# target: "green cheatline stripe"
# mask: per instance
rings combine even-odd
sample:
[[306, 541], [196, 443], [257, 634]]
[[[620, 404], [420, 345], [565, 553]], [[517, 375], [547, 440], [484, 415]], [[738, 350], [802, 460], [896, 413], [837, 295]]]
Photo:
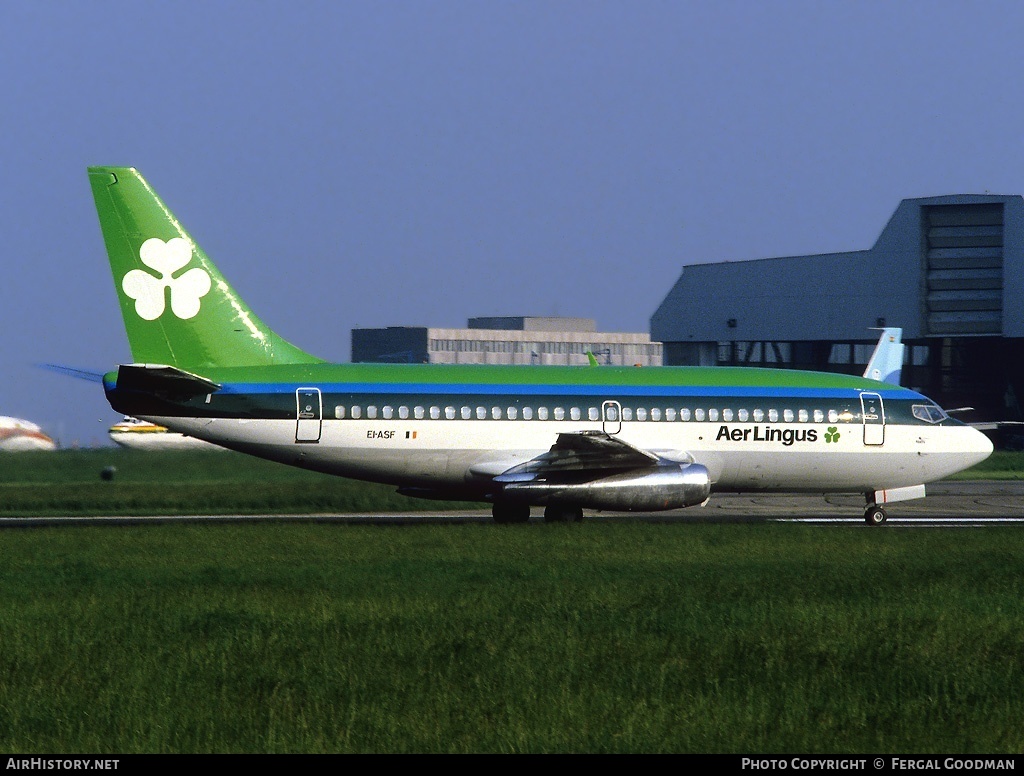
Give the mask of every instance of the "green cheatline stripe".
[[310, 383], [464, 386], [594, 386], [651, 388], [658, 387], [867, 390], [905, 395], [913, 392], [898, 386], [884, 384], [851, 375], [793, 370], [729, 367], [577, 367], [486, 365], [400, 365], [375, 364], [324, 364], [320, 365], [283, 365], [252, 367], [217, 367], [203, 370], [201, 375], [219, 383], [232, 384], [275, 384]]

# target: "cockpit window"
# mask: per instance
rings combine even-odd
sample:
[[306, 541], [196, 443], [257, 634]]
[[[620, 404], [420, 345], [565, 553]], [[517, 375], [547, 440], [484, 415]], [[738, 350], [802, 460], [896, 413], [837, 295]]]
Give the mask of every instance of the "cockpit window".
[[914, 417], [920, 420], [930, 423], [938, 423], [949, 417], [941, 408], [936, 405], [913, 405], [912, 409]]

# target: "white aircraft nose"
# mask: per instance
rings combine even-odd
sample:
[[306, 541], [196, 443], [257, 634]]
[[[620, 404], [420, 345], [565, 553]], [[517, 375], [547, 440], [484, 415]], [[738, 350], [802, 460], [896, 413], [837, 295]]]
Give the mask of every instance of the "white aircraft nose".
[[973, 460], [967, 465], [972, 466], [985, 460], [992, 454], [994, 447], [992, 440], [986, 435], [977, 429], [971, 427], [970, 432], [965, 441], [965, 448], [964, 452], [969, 455], [973, 456]]
[[983, 433], [977, 429], [965, 425], [941, 426], [939, 437], [935, 441], [941, 441], [940, 445], [925, 457], [924, 464], [928, 481], [933, 481], [965, 470], [983, 461], [991, 455], [994, 449], [992, 441]]

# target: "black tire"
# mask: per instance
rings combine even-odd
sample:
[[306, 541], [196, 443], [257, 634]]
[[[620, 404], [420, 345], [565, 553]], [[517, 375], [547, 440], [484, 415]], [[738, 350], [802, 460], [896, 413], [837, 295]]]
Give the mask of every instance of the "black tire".
[[583, 508], [569, 505], [548, 505], [544, 511], [544, 518], [545, 522], [554, 523], [558, 522], [562, 523], [579, 522], [583, 520]]
[[495, 522], [499, 524], [520, 524], [528, 522], [530, 517], [530, 505], [502, 503], [495, 503], [492, 507], [492, 516]]
[[868, 525], [876, 526], [885, 522], [888, 516], [882, 507], [875, 505], [869, 505], [865, 511], [864, 517], [865, 521]]

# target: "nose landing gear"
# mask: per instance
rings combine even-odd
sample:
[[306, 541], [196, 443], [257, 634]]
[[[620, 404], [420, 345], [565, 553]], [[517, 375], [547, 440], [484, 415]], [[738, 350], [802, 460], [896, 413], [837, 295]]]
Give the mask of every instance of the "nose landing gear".
[[869, 504], [866, 509], [864, 515], [865, 522], [869, 525], [876, 526], [884, 523], [887, 519], [887, 515], [884, 509], [876, 504]]

